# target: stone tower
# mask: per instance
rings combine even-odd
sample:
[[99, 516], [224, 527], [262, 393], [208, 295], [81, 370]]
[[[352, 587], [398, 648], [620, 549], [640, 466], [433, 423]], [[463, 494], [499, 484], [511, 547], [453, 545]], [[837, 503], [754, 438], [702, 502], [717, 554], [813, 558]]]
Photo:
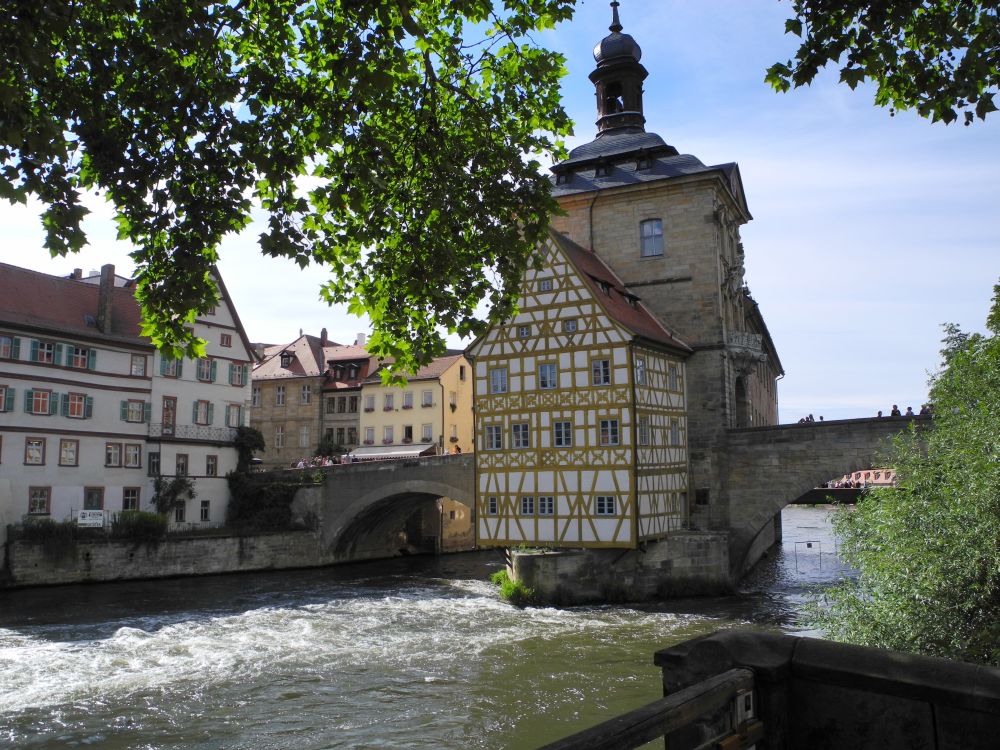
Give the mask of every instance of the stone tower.
[[643, 83], [648, 73], [641, 63], [641, 48], [623, 29], [615, 0], [610, 32], [594, 49], [596, 67], [589, 77], [595, 87], [598, 119], [595, 139], [572, 150], [566, 160], [553, 166], [554, 194], [567, 214], [553, 219], [553, 228], [597, 254], [678, 338], [694, 349], [686, 365], [690, 468], [688, 500], [691, 524], [697, 528], [724, 528], [729, 520], [728, 489], [716, 478], [725, 474], [712, 465], [727, 429], [777, 423], [776, 379], [784, 373], [763, 319], [745, 283], [740, 226], [751, 219], [736, 163], [707, 166], [694, 156], [680, 153], [655, 133], [646, 132], [643, 108]]

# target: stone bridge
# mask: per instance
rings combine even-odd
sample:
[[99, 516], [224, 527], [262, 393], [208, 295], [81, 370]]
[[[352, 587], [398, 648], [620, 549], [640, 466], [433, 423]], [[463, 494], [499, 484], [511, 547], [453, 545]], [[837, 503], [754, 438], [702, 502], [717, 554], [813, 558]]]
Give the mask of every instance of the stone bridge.
[[306, 501], [319, 515], [322, 521], [321, 537], [324, 548], [332, 554], [335, 561], [348, 561], [393, 556], [407, 546], [395, 543], [399, 532], [406, 529], [415, 515], [442, 496], [469, 506], [475, 528], [475, 471], [474, 454], [461, 454], [383, 461], [373, 461], [334, 466], [324, 469], [325, 480], [316, 498], [314, 490], [296, 501]]
[[[731, 578], [735, 582], [755, 564], [767, 549], [780, 540], [780, 509], [823, 482], [850, 472], [879, 466], [892, 437], [914, 425], [921, 429], [931, 423], [927, 416], [800, 423], [767, 427], [727, 430], [723, 443], [711, 449], [713, 475], [709, 489], [691, 488], [691, 519], [693, 528], [728, 532]], [[307, 505], [322, 518], [322, 544], [337, 562], [396, 555], [406, 544], [396, 544], [396, 539], [418, 511], [444, 496], [469, 506], [475, 528], [475, 454], [463, 454], [385, 461], [365, 462], [326, 468], [323, 487], [308, 491]]]
[[725, 444], [713, 450], [717, 476], [716, 488], [721, 502], [705, 515], [696, 505], [691, 516], [710, 528], [728, 529], [730, 534], [730, 564], [734, 580], [738, 580], [780, 536], [780, 510], [821, 483], [848, 473], [882, 465], [892, 437], [909, 429], [910, 425], [922, 430], [931, 424], [930, 417], [918, 416], [827, 421], [727, 430]]

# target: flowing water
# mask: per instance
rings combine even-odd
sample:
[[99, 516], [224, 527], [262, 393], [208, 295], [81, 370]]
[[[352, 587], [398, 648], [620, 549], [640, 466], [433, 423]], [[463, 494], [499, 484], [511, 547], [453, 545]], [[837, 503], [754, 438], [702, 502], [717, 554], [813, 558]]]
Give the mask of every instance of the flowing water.
[[738, 596], [679, 600], [654, 605], [516, 609], [500, 602], [488, 578], [502, 564], [498, 552], [481, 552], [437, 558], [413, 558], [328, 569], [0, 592], [0, 748], [262, 749], [365, 748], [532, 748], [660, 697], [659, 673], [652, 665], [653, 651], [716, 629], [749, 627], [802, 632], [799, 615], [811, 588], [842, 577], [825, 508], [790, 507], [783, 513], [784, 543], [746, 579]]

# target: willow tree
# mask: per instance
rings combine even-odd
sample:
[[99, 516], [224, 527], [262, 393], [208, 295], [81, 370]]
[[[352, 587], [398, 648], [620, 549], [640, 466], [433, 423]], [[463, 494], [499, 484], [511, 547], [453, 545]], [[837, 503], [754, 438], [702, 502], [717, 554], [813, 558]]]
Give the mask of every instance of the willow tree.
[[562, 56], [533, 45], [531, 34], [570, 16], [574, 0], [327, 0], [0, 0], [0, 196], [12, 202], [40, 199], [48, 252], [57, 256], [84, 245], [82, 191], [96, 191], [112, 204], [120, 237], [133, 243], [144, 330], [163, 349], [194, 355], [202, 349], [189, 330], [192, 319], [215, 303], [217, 293], [210, 276], [222, 238], [247, 228], [252, 210], [263, 209], [267, 226], [259, 238], [261, 252], [329, 270], [322, 297], [370, 316], [374, 327], [370, 349], [410, 367], [442, 351], [441, 329], [464, 336], [484, 328], [481, 303], [498, 319], [510, 314], [517, 285], [554, 204], [535, 156], [556, 153], [570, 126], [559, 100], [558, 82], [564, 71]]
[[966, 126], [998, 109], [994, 99], [1000, 85], [1000, 3], [995, 0], [792, 0], [793, 17], [786, 22], [786, 32], [802, 38], [793, 60], [774, 64], [767, 73], [767, 81], [779, 91], [811, 83], [821, 68], [829, 64], [840, 66], [840, 80], [853, 88], [867, 79], [876, 84], [875, 102], [892, 110], [914, 109], [929, 120], [949, 123], [961, 117]]
[[845, 581], [829, 593], [828, 608], [820, 611], [821, 623], [835, 639], [1000, 666], [1000, 287], [998, 283], [987, 323], [988, 335], [962, 333], [954, 326], [946, 326], [945, 367], [931, 382], [932, 429], [898, 437], [888, 464], [896, 470], [897, 486], [870, 490], [859, 502], [855, 512], [842, 512], [834, 521], [844, 559], [858, 569], [858, 578]]

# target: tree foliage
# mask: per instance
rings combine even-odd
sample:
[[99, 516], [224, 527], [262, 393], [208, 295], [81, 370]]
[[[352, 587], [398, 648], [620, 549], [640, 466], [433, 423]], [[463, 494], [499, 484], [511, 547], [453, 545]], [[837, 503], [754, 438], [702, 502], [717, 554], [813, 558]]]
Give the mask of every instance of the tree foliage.
[[465, 336], [485, 327], [475, 308], [485, 301], [496, 319], [509, 316], [521, 274], [555, 204], [534, 155], [562, 151], [558, 139], [571, 128], [557, 94], [564, 59], [532, 44], [530, 34], [571, 16], [574, 0], [278, 0], [195, 2], [188, 0], [0, 0], [0, 197], [16, 203], [35, 195], [44, 205], [45, 246], [56, 256], [83, 246], [81, 190], [98, 190], [114, 207], [120, 238], [133, 242], [145, 334], [176, 355], [200, 353], [189, 324], [217, 300], [211, 274], [222, 238], [246, 228], [254, 205], [264, 209], [267, 227], [259, 237], [262, 253], [329, 270], [321, 297], [372, 318], [371, 351], [409, 368], [444, 351], [438, 327]]
[[233, 442], [237, 452], [237, 464], [236, 471], [244, 473], [250, 470], [251, 461], [256, 451], [264, 451], [266, 447], [262, 433], [257, 428], [242, 425], [237, 427]]
[[779, 92], [810, 83], [828, 62], [840, 66], [840, 81], [853, 88], [867, 79], [876, 83], [875, 102], [894, 111], [914, 108], [921, 116], [948, 124], [962, 115], [966, 125], [998, 109], [993, 98], [1000, 85], [1000, 2], [992, 0], [793, 0], [794, 17], [786, 22], [786, 31], [802, 38], [794, 59], [770, 66], [766, 79]]
[[977, 334], [958, 336], [956, 326], [946, 326], [945, 367], [930, 384], [934, 428], [920, 434], [912, 433], [897, 438], [889, 464], [896, 468], [897, 486], [868, 492], [853, 512], [843, 512], [834, 520], [845, 560], [860, 570], [857, 578], [830, 591], [829, 608], [820, 613], [821, 624], [837, 639], [1000, 666], [1000, 288], [997, 284], [986, 336]]

